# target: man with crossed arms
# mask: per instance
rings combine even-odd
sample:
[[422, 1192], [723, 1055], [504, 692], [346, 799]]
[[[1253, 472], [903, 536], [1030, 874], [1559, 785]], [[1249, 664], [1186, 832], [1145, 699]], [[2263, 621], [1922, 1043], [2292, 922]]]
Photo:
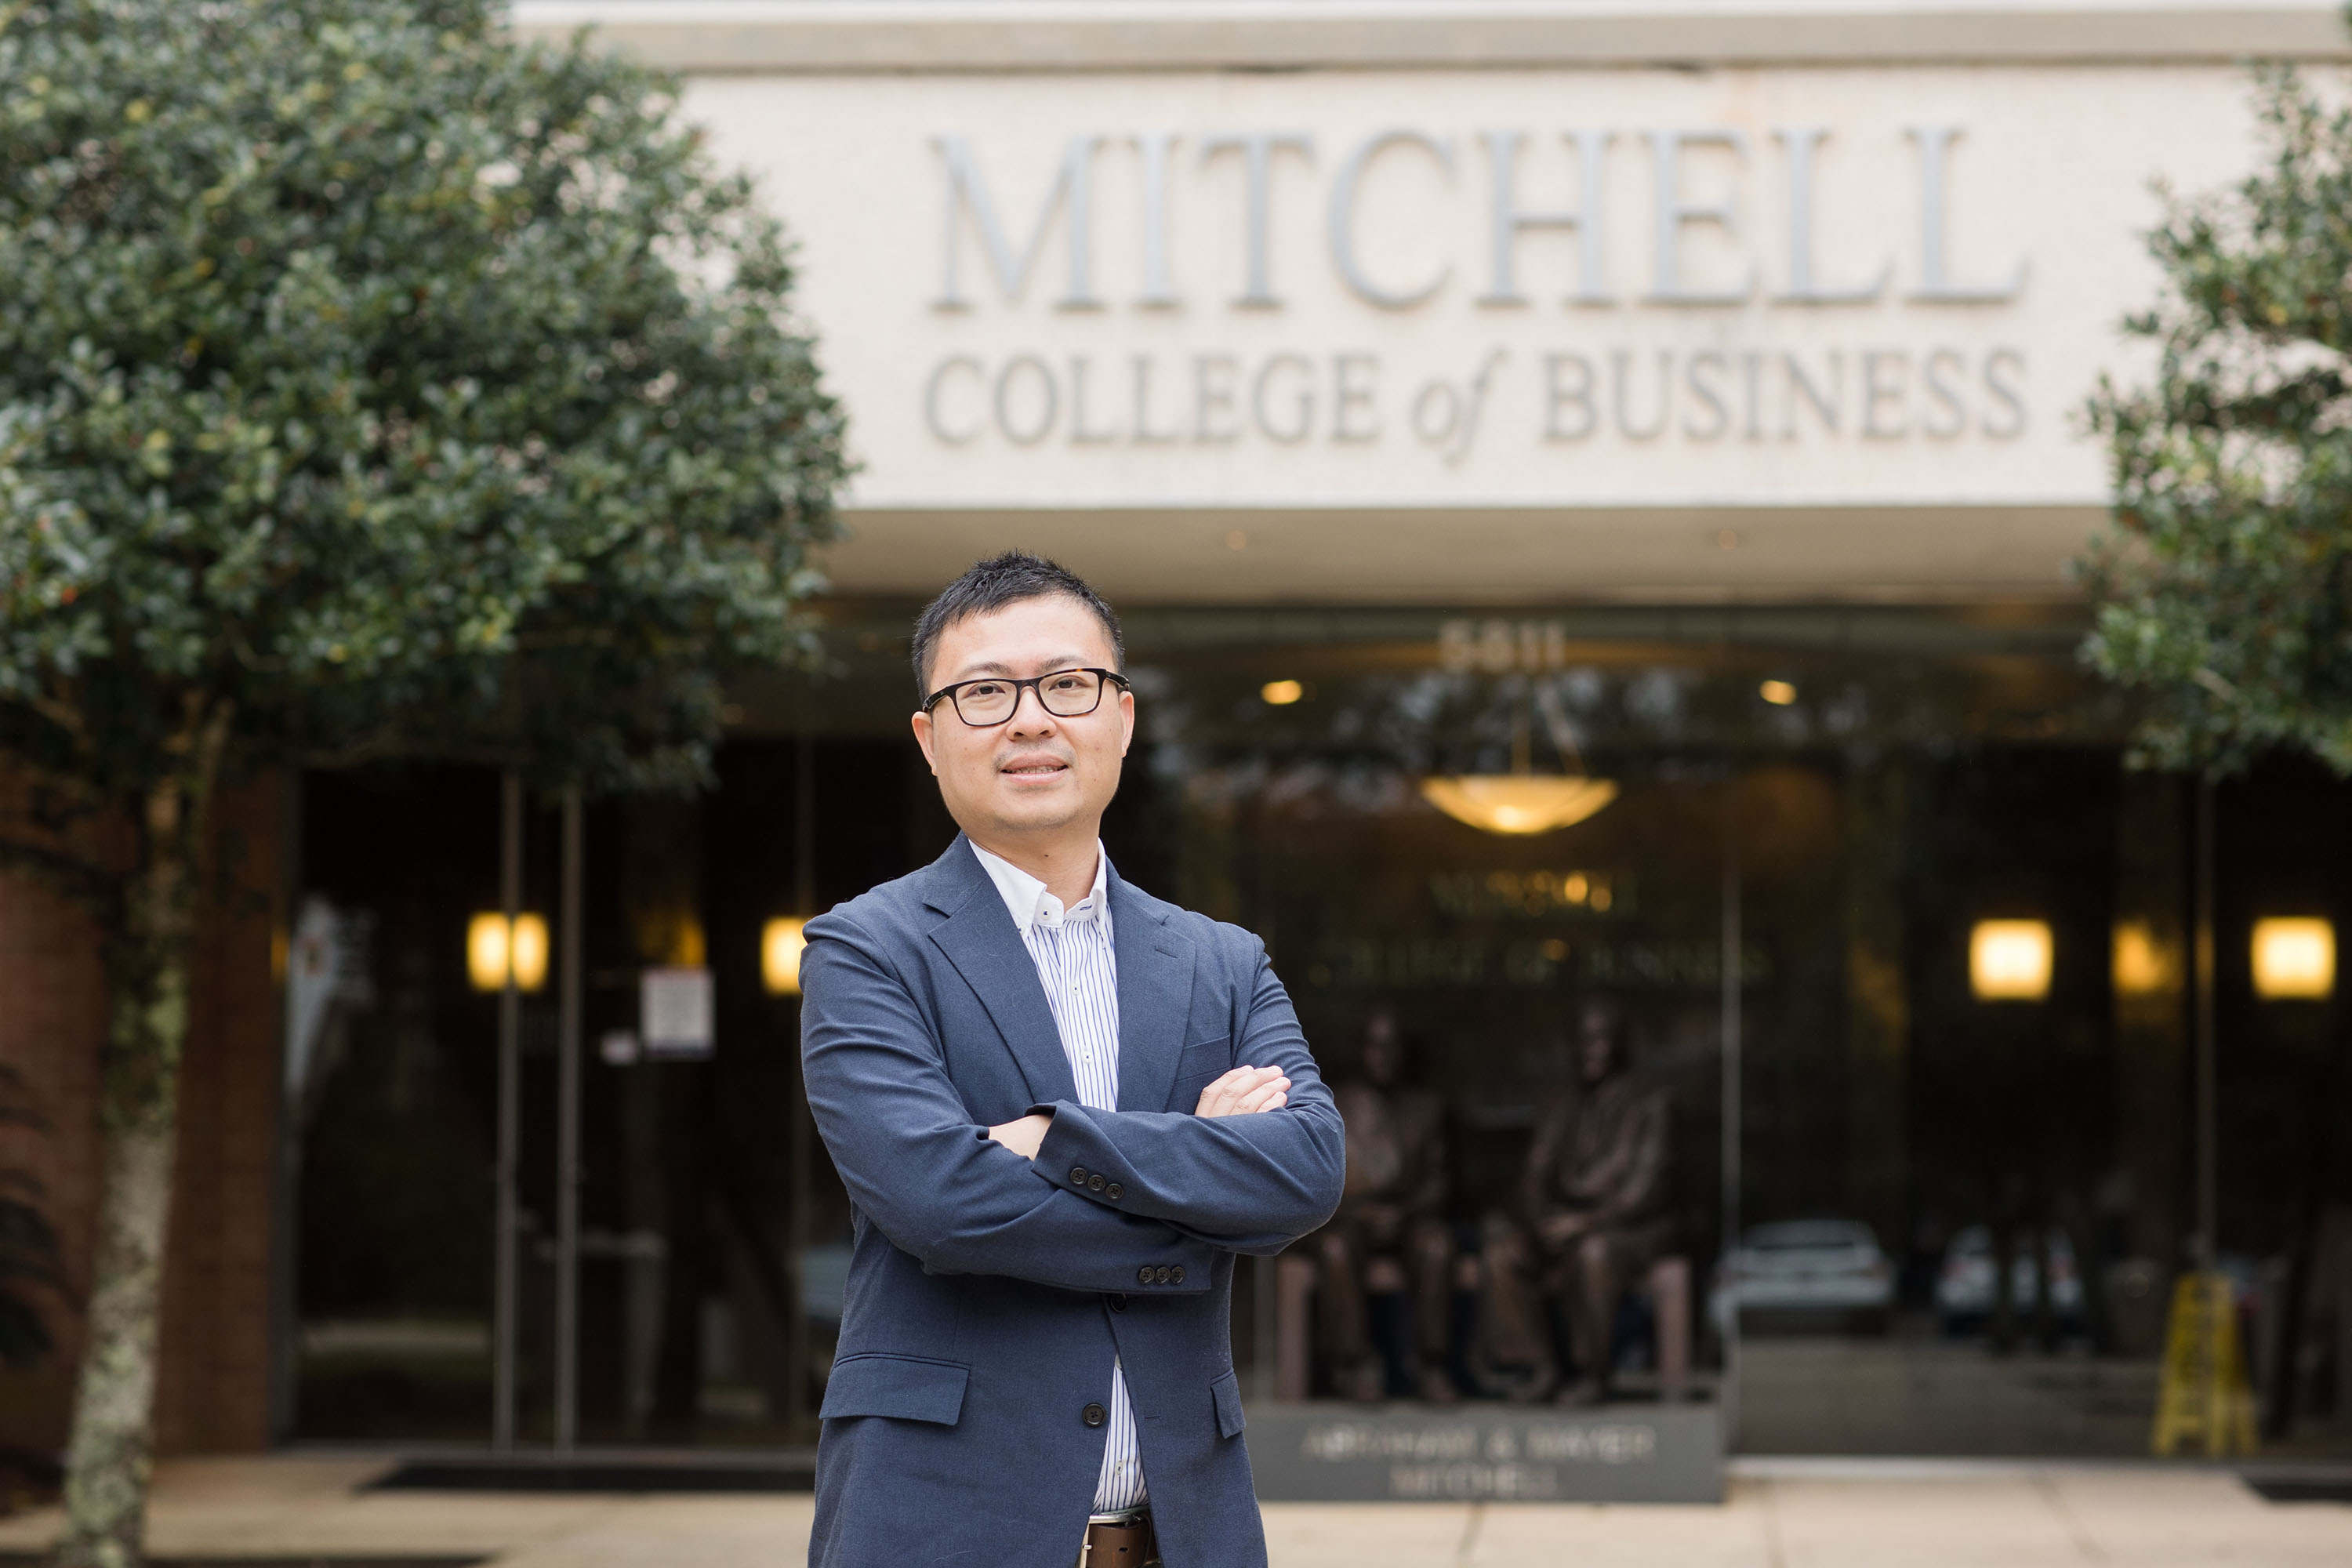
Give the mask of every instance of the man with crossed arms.
[[1089, 586], [1051, 563], [1014, 552], [977, 564], [925, 609], [915, 628], [916, 735], [961, 834], [937, 862], [811, 921], [803, 967], [804, 1070], [811, 1109], [855, 1204], [855, 1246], [838, 1349], [823, 1403], [812, 1568], [1248, 1568], [1266, 1561], [1228, 1333], [1234, 1256], [1269, 1256], [1328, 1219], [1341, 1193], [1345, 1143], [1339, 1116], [1258, 939], [1137, 890], [1111, 868], [1097, 837], [1136, 721], [1115, 616]]

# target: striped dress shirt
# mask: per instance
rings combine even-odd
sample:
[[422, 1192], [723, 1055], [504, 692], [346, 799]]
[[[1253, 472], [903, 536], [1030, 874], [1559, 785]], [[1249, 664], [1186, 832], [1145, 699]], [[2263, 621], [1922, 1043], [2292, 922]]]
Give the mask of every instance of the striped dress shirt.
[[[1088, 896], [1066, 910], [1045, 883], [975, 844], [973, 849], [1005, 902], [1034, 965], [1074, 1077], [1078, 1102], [1092, 1110], [1117, 1110], [1118, 1078], [1118, 1008], [1111, 916], [1107, 896], [1108, 859], [1098, 842], [1095, 877]], [[1094, 1506], [1097, 1513], [1139, 1508], [1147, 1498], [1134, 1418], [1122, 1368], [1114, 1357], [1106, 1446]]]

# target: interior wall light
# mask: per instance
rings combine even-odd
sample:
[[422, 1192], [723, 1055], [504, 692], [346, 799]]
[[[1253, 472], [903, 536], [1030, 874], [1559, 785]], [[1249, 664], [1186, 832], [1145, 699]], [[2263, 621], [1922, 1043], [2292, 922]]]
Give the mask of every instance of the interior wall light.
[[1977, 921], [1970, 933], [1969, 971], [1972, 994], [1980, 1001], [2041, 1001], [2048, 995], [2053, 970], [2053, 935], [2049, 922], [2036, 920], [1988, 920]]
[[1798, 688], [1789, 680], [1774, 679], [1763, 681], [1759, 688], [1759, 694], [1766, 702], [1779, 706], [1791, 705], [1798, 700]]
[[541, 991], [547, 977], [549, 945], [546, 921], [536, 913], [521, 913], [516, 918], [511, 942], [504, 914], [492, 910], [474, 915], [468, 924], [467, 945], [468, 978], [474, 989], [485, 992], [501, 991], [506, 987], [510, 953], [516, 987], [522, 992]]
[[706, 934], [699, 919], [690, 909], [656, 907], [639, 910], [634, 919], [632, 934], [638, 956], [646, 963], [664, 967], [703, 968], [708, 963]]
[[2148, 996], [2165, 994], [2174, 986], [2174, 965], [2168, 947], [2158, 938], [2150, 922], [2137, 920], [2119, 922], [2113, 932], [2112, 975], [2115, 991], [2124, 996]]
[[2336, 958], [2335, 932], [2330, 920], [2314, 917], [2273, 917], [2255, 921], [2251, 937], [2254, 989], [2265, 1000], [2321, 1000], [2332, 995]]
[[1304, 685], [1297, 679], [1280, 679], [1265, 683], [1260, 689], [1261, 700], [1269, 705], [1286, 706], [1298, 702], [1304, 696]]
[[761, 940], [761, 967], [764, 988], [772, 994], [785, 995], [800, 994], [800, 964], [805, 948], [804, 920], [797, 918], [775, 918], [764, 923]]

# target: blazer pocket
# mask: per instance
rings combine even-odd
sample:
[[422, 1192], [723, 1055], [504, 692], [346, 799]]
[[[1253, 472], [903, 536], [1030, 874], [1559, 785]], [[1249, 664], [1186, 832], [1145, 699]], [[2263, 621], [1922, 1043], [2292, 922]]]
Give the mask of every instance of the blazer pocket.
[[866, 1353], [836, 1361], [828, 1378], [820, 1414], [823, 1418], [875, 1415], [952, 1426], [958, 1422], [969, 1378], [968, 1365], [909, 1356]]
[[1221, 1436], [1229, 1439], [1241, 1434], [1244, 1428], [1245, 1419], [1236, 1373], [1228, 1370], [1210, 1384]]
[[1232, 1047], [1230, 1036], [1187, 1045], [1180, 1056], [1177, 1071], [1172, 1085], [1169, 1110], [1187, 1113], [1193, 1111], [1202, 1091], [1212, 1082], [1232, 1068]]

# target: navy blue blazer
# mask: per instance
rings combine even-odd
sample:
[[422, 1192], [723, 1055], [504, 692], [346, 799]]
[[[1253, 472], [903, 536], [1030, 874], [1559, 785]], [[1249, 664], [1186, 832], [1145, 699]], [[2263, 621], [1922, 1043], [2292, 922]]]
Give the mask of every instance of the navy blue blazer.
[[[1228, 1331], [1234, 1255], [1271, 1255], [1328, 1219], [1342, 1190], [1345, 1143], [1339, 1116], [1258, 939], [1108, 879], [1120, 1007], [1119, 1109], [1108, 1113], [1081, 1107], [1035, 968], [995, 887], [961, 836], [937, 862], [812, 920], [803, 963], [803, 1050], [809, 1104], [854, 1203], [854, 1249], [838, 1348], [823, 1402], [811, 1568], [896, 1568], [920, 1563], [974, 1568], [1073, 1568], [1101, 1468], [1114, 1353], [1124, 1369], [1162, 1553], [1170, 1568], [1250, 1568], [1265, 1561]], [[1204, 1085], [1237, 1064], [1279, 1066], [1293, 1082], [1282, 1110], [1205, 1121], [1190, 1114]], [[987, 1127], [1050, 1108], [1054, 1124], [1034, 1163], [987, 1139]]]

